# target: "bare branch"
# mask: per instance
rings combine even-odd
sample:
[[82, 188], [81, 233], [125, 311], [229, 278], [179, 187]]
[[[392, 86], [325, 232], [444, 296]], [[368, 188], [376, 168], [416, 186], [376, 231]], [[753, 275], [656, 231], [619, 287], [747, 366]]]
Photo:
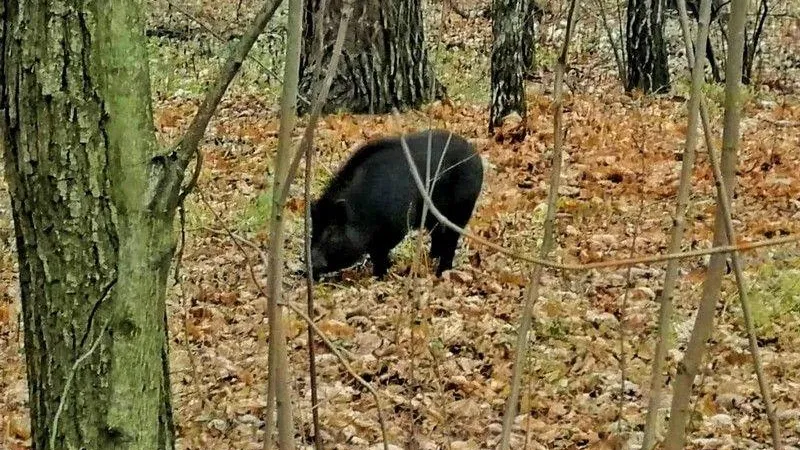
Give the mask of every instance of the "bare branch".
[[800, 242], [800, 235], [789, 236], [733, 245], [717, 245], [710, 248], [690, 251], [612, 260], [583, 264], [560, 263], [548, 259], [521, 254], [494, 243], [475, 234], [453, 223], [436, 208], [431, 198], [427, 194], [421, 176], [413, 169], [412, 175], [423, 200], [432, 214], [436, 217], [440, 224], [449, 228], [459, 233], [464, 237], [515, 259], [550, 268], [568, 271], [582, 271], [594, 269], [617, 267], [626, 267], [632, 265], [662, 262], [716, 254], [746, 251], [760, 248], [791, 244]]
[[[213, 37], [223, 44], [229, 41], [227, 39], [218, 33], [211, 27], [184, 9], [180, 7], [170, 0], [166, 2], [173, 8], [181, 14], [197, 24]], [[248, 53], [247, 58], [254, 62], [270, 74], [273, 78], [277, 79], [278, 76], [273, 69]], [[237, 18], [238, 16], [238, 8], [237, 10]]]
[[601, 23], [611, 46], [620, 79], [623, 85], [627, 85], [626, 79], [627, 75], [625, 68], [625, 64], [621, 49], [623, 46], [620, 42], [624, 35], [620, 35], [620, 40], [615, 40], [612, 33], [611, 28], [608, 22], [607, 15], [604, 5], [604, 0], [596, 0], [600, 10]]

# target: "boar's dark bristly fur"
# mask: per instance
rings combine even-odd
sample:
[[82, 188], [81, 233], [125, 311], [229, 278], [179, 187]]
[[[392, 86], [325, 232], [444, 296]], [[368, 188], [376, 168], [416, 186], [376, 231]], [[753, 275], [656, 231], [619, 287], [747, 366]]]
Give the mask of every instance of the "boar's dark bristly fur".
[[[374, 275], [381, 277], [386, 274], [390, 265], [389, 253], [405, 237], [409, 229], [419, 229], [424, 202], [410, 171], [399, 137], [388, 137], [371, 141], [357, 149], [335, 175], [320, 198], [312, 206], [312, 266], [315, 277], [351, 266], [367, 254], [372, 258]], [[421, 179], [425, 181], [430, 136], [430, 172], [433, 184], [432, 200], [437, 209], [452, 222], [463, 228], [471, 218], [483, 181], [483, 165], [473, 146], [465, 138], [443, 130], [433, 130], [406, 135], [406, 141]], [[432, 213], [427, 212], [425, 227], [431, 232], [431, 257], [438, 259], [437, 276], [451, 268], [460, 235], [439, 222]]]

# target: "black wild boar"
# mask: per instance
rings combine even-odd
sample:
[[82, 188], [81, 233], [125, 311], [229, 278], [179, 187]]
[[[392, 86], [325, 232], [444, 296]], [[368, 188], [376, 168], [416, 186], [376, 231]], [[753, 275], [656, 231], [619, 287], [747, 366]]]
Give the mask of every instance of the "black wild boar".
[[[424, 201], [413, 178], [399, 137], [388, 137], [369, 142], [357, 149], [339, 170], [319, 199], [312, 204], [312, 239], [311, 246], [312, 268], [315, 277], [342, 269], [357, 263], [365, 254], [370, 254], [374, 276], [383, 277], [390, 266], [389, 253], [407, 234], [410, 228], [419, 229]], [[428, 145], [431, 136], [430, 174], [434, 182], [432, 197], [434, 205], [449, 220], [463, 228], [471, 218], [483, 181], [483, 163], [472, 145], [462, 137], [443, 130], [433, 130], [406, 135], [406, 140], [421, 179], [425, 183]], [[438, 259], [437, 276], [451, 268], [460, 235], [442, 224], [428, 210], [425, 226], [431, 233], [430, 257]]]

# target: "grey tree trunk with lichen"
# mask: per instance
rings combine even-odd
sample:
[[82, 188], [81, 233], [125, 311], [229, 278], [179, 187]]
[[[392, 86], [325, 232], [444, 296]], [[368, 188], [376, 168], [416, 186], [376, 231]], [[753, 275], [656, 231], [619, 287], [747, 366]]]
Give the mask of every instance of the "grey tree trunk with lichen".
[[502, 123], [503, 118], [513, 113], [519, 114], [524, 120], [526, 116], [526, 108], [524, 84], [525, 60], [525, 54], [522, 28], [525, 15], [525, 0], [493, 0], [492, 6], [493, 38], [491, 60], [491, 102], [489, 126], [489, 133], [493, 132], [494, 128]]
[[539, 9], [534, 0], [522, 0], [524, 13], [522, 25], [523, 66], [525, 75], [533, 75], [535, 66], [535, 31], [537, 23], [537, 13]]
[[174, 447], [167, 353], [165, 297], [167, 276], [174, 247], [173, 220], [187, 159], [173, 153], [158, 154], [152, 117], [148, 61], [140, 1], [118, 0], [113, 6], [97, 0], [40, 2], [5, 0], [2, 4], [0, 109], [6, 176], [11, 196], [17, 245], [25, 348], [34, 449], [169, 449]]
[[[350, 0], [353, 4], [353, 14], [336, 76], [333, 80], [323, 112], [342, 110], [357, 113], [386, 113], [395, 108], [402, 110], [418, 107], [434, 99], [446, 95], [444, 88], [437, 80], [428, 58], [422, 19], [422, 6], [420, 0], [388, 0], [380, 2], [365, 0]], [[304, 40], [301, 54], [300, 77], [300, 92], [305, 99], [310, 101], [316, 84], [314, 77], [315, 68], [319, 63], [326, 67], [330, 60], [344, 2], [348, 0], [327, 0], [323, 23], [317, 23], [317, 13], [322, 0], [304, 0], [303, 34]], [[317, 44], [315, 37], [322, 26], [323, 46], [321, 62], [314, 59]], [[298, 106], [301, 112], [308, 111], [310, 104], [301, 101]]]
[[670, 82], [666, 44], [663, 34], [664, 0], [627, 0], [626, 43], [627, 65], [626, 90], [639, 89], [646, 93], [658, 93], [668, 91], [670, 87]]

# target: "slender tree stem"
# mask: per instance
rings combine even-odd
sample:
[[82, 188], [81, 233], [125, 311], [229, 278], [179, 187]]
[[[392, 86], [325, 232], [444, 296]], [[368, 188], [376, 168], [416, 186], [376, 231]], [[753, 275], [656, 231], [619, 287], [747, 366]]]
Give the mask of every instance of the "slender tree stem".
[[625, 68], [625, 63], [621, 48], [624, 48], [624, 42], [621, 44], [622, 34], [620, 37], [620, 41], [614, 39], [611, 27], [608, 22], [607, 13], [606, 13], [604, 4], [605, 0], [596, 0], [598, 6], [600, 11], [600, 16], [602, 25], [611, 46], [620, 79], [623, 85], [627, 85], [626, 78], [627, 74]]
[[[731, 189], [734, 185], [739, 137], [739, 129], [741, 110], [741, 98], [742, 56], [744, 48], [744, 29], [746, 18], [747, 1], [735, 0], [732, 5], [732, 13], [730, 21], [729, 47], [730, 51], [726, 68], [725, 126], [723, 136], [723, 152], [720, 167], [717, 163], [713, 148], [709, 147], [709, 157], [714, 171], [718, 197], [717, 213], [715, 219], [715, 243], [736, 242], [731, 217]], [[705, 345], [713, 326], [714, 309], [719, 297], [725, 259], [723, 255], [715, 255], [711, 259], [700, 308], [684, 359], [679, 366], [670, 424], [665, 446], [668, 450], [681, 448], [685, 440], [686, 416], [691, 388], [705, 349]], [[763, 372], [747, 296], [747, 290], [740, 259], [735, 252], [732, 259], [746, 329], [762, 396], [771, 427], [773, 448], [781, 449], [780, 429]]]
[[[288, 369], [287, 347], [283, 319], [283, 309], [280, 305], [282, 294], [284, 239], [284, 203], [280, 197], [284, 185], [287, 181], [288, 165], [291, 148], [291, 136], [295, 125], [298, 85], [302, 24], [302, 0], [289, 0], [287, 27], [288, 31], [283, 91], [281, 102], [281, 111], [278, 148], [274, 163], [273, 200], [269, 227], [268, 274], [268, 314], [270, 334], [269, 347], [269, 384], [268, 391], [274, 387], [275, 394], [278, 435], [278, 446], [280, 450], [293, 450], [295, 446]], [[269, 439], [272, 430], [268, 429], [265, 436]], [[269, 407], [266, 414], [271, 414]]]
[[[688, 108], [688, 122], [686, 142], [683, 154], [676, 208], [668, 251], [674, 253], [680, 251], [685, 225], [685, 218], [691, 190], [691, 179], [696, 157], [697, 132], [704, 79], [705, 57], [701, 51], [698, 58], [690, 57], [691, 77], [691, 90]], [[658, 339], [653, 364], [650, 387], [650, 393], [643, 440], [642, 450], [650, 450], [654, 447], [659, 421], [664, 377], [663, 373], [668, 349], [669, 334], [672, 326], [672, 314], [673, 310], [672, 297], [677, 282], [680, 260], [671, 260], [667, 266], [660, 301], [660, 308], [658, 324]], [[701, 0], [701, 10], [695, 48], [707, 41], [710, 17], [711, 0]], [[684, 34], [687, 55], [693, 55], [688, 29]], [[677, 0], [679, 12], [685, 17], [685, 0]]]
[[[547, 258], [555, 242], [555, 220], [561, 175], [563, 144], [563, 80], [567, 59], [569, 44], [573, 28], [576, 5], [576, 0], [570, 0], [564, 40], [556, 68], [554, 87], [554, 143], [551, 166], [550, 185], [548, 194], [547, 209], [543, 232], [543, 238], [539, 253], [541, 258]], [[528, 336], [532, 321], [533, 308], [538, 298], [543, 266], [536, 265], [531, 274], [525, 298], [517, 336], [516, 349], [511, 382], [510, 393], [505, 406], [501, 439], [501, 449], [506, 450], [510, 449], [511, 433], [518, 406], [522, 373], [528, 349]]]
[[[311, 259], [311, 203], [312, 199], [311, 192], [313, 157], [313, 146], [310, 142], [305, 148], [304, 199], [304, 256], [306, 263], [306, 281], [307, 313], [310, 319], [313, 320], [315, 307], [314, 302], [314, 292], [313, 265]], [[311, 394], [311, 404], [314, 450], [323, 450], [319, 417], [318, 382], [317, 377], [314, 334], [313, 329], [309, 326], [307, 331], [308, 335], [309, 382]], [[314, 55], [315, 67], [313, 78], [315, 82], [320, 79], [322, 72], [322, 61], [324, 46], [323, 27], [319, 26], [315, 35], [316, 50]], [[321, 0], [316, 13], [315, 23], [323, 24], [328, 4], [327, 0]], [[307, 128], [313, 131], [316, 127], [316, 123], [309, 123]], [[322, 87], [320, 82], [315, 91], [317, 97]]]

